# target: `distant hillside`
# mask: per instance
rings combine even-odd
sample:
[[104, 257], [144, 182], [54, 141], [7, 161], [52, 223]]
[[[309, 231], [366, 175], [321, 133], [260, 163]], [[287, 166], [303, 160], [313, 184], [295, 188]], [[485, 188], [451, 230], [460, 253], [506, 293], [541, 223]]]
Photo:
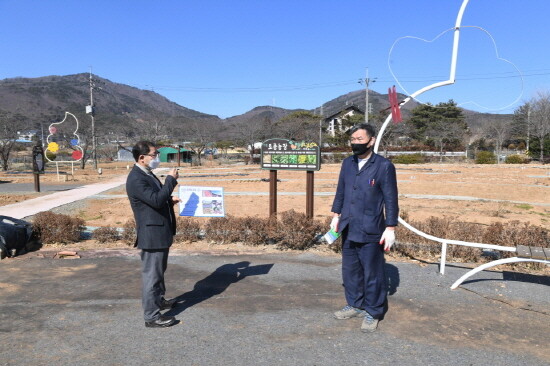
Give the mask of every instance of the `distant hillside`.
[[[63, 76], [51, 76], [36, 78], [15, 78], [0, 80], [0, 109], [14, 113], [19, 113], [38, 124], [42, 122], [51, 122], [63, 117], [66, 110], [81, 118], [85, 118], [85, 106], [90, 104], [89, 77], [88, 73]], [[171, 118], [178, 123], [183, 123], [195, 120], [217, 122], [221, 121], [217, 116], [209, 115], [183, 107], [152, 91], [143, 90], [126, 85], [112, 82], [94, 75], [95, 84], [97, 88], [94, 92], [94, 103], [96, 107], [96, 118], [97, 126], [103, 126], [115, 130], [128, 130], [141, 125], [145, 122]]]
[[231, 124], [238, 123], [242, 123], [256, 121], [262, 121], [267, 120], [273, 122], [277, 121], [296, 110], [291, 110], [277, 107], [267, 106], [259, 106], [243, 114], [225, 119], [225, 122]]
[[472, 133], [472, 137], [471, 140], [474, 140], [483, 137], [484, 133], [483, 129], [483, 125], [495, 120], [498, 121], [513, 120], [513, 114], [499, 114], [481, 113], [469, 110], [464, 110], [465, 119]]
[[[365, 90], [357, 90], [338, 97], [327, 102], [322, 105], [323, 115], [326, 117], [337, 113], [348, 106], [353, 105], [355, 106], [364, 112], [365, 108]], [[377, 114], [381, 112], [384, 114], [388, 114], [390, 110], [384, 111], [390, 106], [387, 94], [381, 94], [371, 90], [369, 93], [369, 104], [371, 104], [372, 111], [371, 114]], [[418, 103], [414, 101], [409, 101], [402, 109], [403, 115], [406, 119], [410, 115], [410, 111], [416, 107]], [[406, 96], [398, 93], [398, 100], [405, 100]], [[317, 107], [314, 112], [320, 114], [321, 107]]]
[[[227, 127], [234, 125], [268, 121], [275, 122], [298, 109], [293, 110], [269, 106], [259, 106], [243, 114], [231, 117], [223, 120], [216, 116], [199, 112], [179, 105], [154, 92], [116, 83], [94, 75], [97, 88], [94, 92], [94, 102], [96, 106], [96, 126], [102, 130], [127, 136], [144, 136], [156, 122], [167, 136], [172, 131], [189, 131], [185, 127], [188, 123], [195, 122], [213, 124], [223, 124]], [[90, 103], [89, 74], [82, 74], [59, 76], [49, 76], [37, 78], [13, 78], [0, 80], [0, 110], [21, 114], [30, 122], [28, 128], [40, 129], [40, 123], [49, 123], [62, 119], [66, 110], [73, 113], [83, 121], [89, 121], [89, 117], [85, 113], [85, 106]], [[312, 112], [328, 117], [351, 105], [365, 111], [365, 90], [357, 90], [337, 97], [312, 110]], [[487, 120], [511, 118], [511, 115], [501, 115], [475, 112], [464, 110], [467, 122], [474, 135], [481, 136], [480, 126]], [[372, 114], [382, 113], [385, 117], [389, 112], [388, 95], [369, 90], [369, 102], [372, 106]], [[211, 138], [227, 139], [236, 132], [229, 129], [210, 128], [220, 135]], [[412, 100], [403, 107], [403, 116], [406, 120], [418, 103]], [[398, 94], [399, 101], [405, 99], [406, 95]]]

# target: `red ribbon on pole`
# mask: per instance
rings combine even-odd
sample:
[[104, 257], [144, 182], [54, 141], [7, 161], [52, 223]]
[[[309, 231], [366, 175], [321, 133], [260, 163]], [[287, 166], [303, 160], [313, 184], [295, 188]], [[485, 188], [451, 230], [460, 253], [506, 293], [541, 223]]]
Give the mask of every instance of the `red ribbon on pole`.
[[392, 116], [394, 123], [397, 123], [402, 122], [402, 118], [399, 106], [399, 102], [397, 96], [396, 88], [395, 85], [393, 87], [388, 89], [388, 94], [390, 105]]

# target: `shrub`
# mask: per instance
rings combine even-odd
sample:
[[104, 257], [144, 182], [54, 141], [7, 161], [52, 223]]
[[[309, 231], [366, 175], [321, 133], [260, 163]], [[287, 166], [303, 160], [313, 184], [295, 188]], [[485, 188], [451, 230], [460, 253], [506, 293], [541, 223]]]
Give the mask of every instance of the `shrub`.
[[[498, 223], [491, 224], [486, 230], [483, 237], [483, 242], [493, 244], [507, 246], [514, 246], [521, 245], [534, 246], [546, 248], [550, 248], [550, 231], [544, 228], [517, 221], [513, 221], [506, 224]], [[524, 266], [528, 268], [539, 270], [546, 266], [539, 263], [525, 263], [521, 264], [513, 264], [517, 267]], [[506, 258], [516, 256], [516, 252], [503, 252], [501, 257]]]
[[47, 211], [36, 214], [33, 221], [33, 229], [37, 237], [43, 243], [73, 243], [80, 240], [80, 235], [85, 223], [83, 219], [66, 215], [54, 213], [50, 211]]
[[121, 238], [120, 237], [118, 230], [116, 228], [108, 227], [100, 227], [93, 231], [93, 239], [97, 240], [98, 242], [103, 243], [117, 241]]
[[219, 244], [232, 243], [241, 241], [243, 236], [241, 224], [242, 219], [229, 215], [225, 217], [218, 217], [210, 218], [204, 228], [205, 232], [204, 238], [209, 241]]
[[496, 164], [496, 158], [495, 154], [489, 151], [481, 151], [476, 154], [476, 158], [475, 160], [476, 164]]
[[316, 238], [322, 231], [325, 228], [320, 221], [308, 218], [305, 213], [298, 213], [293, 210], [282, 212], [277, 232], [279, 233], [280, 240], [278, 244], [279, 248], [290, 249], [304, 250], [313, 246], [316, 242]]
[[[454, 218], [441, 218], [432, 217], [422, 222], [409, 221], [411, 225], [419, 230], [437, 237], [470, 242], [479, 242], [504, 246], [514, 247], [518, 245], [526, 245], [550, 248], [550, 230], [541, 227], [515, 221], [507, 223], [494, 223], [490, 225], [486, 225], [456, 221]], [[394, 250], [400, 254], [413, 258], [432, 257], [439, 257], [441, 252], [441, 244], [424, 238], [400, 225], [396, 228], [397, 245]], [[456, 261], [479, 262], [485, 261], [482, 249], [452, 244], [447, 247], [447, 258]], [[544, 269], [544, 265], [537, 263], [516, 263], [515, 267], [524, 267], [537, 270]], [[515, 256], [515, 252], [497, 252], [504, 258]]]
[[507, 157], [506, 155], [505, 162], [507, 164], [523, 164], [528, 163], [528, 160], [523, 157], [519, 155], [508, 155]]
[[[437, 218], [439, 217], [431, 217], [426, 220], [421, 222], [417, 221], [411, 221], [410, 224], [417, 229], [428, 234], [441, 238], [465, 241], [479, 242], [483, 232], [483, 227], [479, 224], [461, 222], [451, 217]], [[403, 243], [403, 245], [396, 245], [396, 252], [412, 258], [425, 256], [430, 257], [436, 257], [440, 256], [441, 250], [441, 244], [420, 236], [404, 227], [400, 224], [396, 229], [396, 236], [399, 243]], [[447, 252], [447, 257], [452, 260], [476, 262], [481, 259], [482, 249], [470, 247], [454, 245], [449, 245]]]
[[261, 245], [273, 243], [277, 238], [277, 218], [267, 218], [247, 217], [242, 219], [243, 240], [242, 241], [250, 245]]
[[192, 218], [185, 217], [185, 218], [179, 216], [176, 220], [176, 234], [174, 238], [174, 242], [194, 242], [201, 239], [201, 227], [200, 223], [196, 220]]
[[392, 162], [395, 164], [421, 164], [425, 162], [425, 157], [421, 154], [407, 154], [405, 155], [398, 155], [392, 158]]
[[135, 243], [137, 237], [136, 230], [136, 224], [134, 219], [133, 218], [126, 221], [126, 222], [123, 226], [123, 230], [121, 235], [121, 239], [128, 245], [133, 246]]

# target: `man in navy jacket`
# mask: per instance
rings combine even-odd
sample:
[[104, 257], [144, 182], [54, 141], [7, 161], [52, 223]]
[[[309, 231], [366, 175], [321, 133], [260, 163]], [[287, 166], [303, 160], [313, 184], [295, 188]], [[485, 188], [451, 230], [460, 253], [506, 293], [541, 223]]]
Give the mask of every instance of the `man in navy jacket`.
[[347, 304], [344, 308], [334, 313], [336, 319], [348, 319], [354, 317], [364, 317], [360, 330], [371, 333], [376, 330], [378, 320], [384, 313], [387, 297], [387, 288], [384, 267], [384, 250], [388, 251], [395, 242], [394, 229], [398, 222], [398, 196], [395, 167], [390, 161], [372, 151], [375, 141], [375, 131], [371, 125], [365, 123], [352, 127], [350, 140], [354, 155], [345, 159], [342, 164], [336, 193], [332, 208], [333, 218], [331, 227], [342, 234], [342, 272]]
[[164, 279], [164, 274], [166, 270], [169, 250], [176, 232], [176, 220], [173, 205], [179, 202], [179, 198], [173, 198], [171, 194], [177, 184], [178, 173], [176, 169], [172, 169], [167, 176], [164, 185], [152, 172], [160, 163], [157, 149], [153, 143], [146, 141], [140, 141], [131, 150], [136, 163], [127, 178], [126, 189], [135, 218], [137, 238], [135, 244], [141, 250], [142, 268], [142, 303], [146, 327], [168, 327], [176, 323], [175, 317], [161, 315], [159, 311], [171, 308], [175, 302], [166, 300], [164, 296], [166, 291]]

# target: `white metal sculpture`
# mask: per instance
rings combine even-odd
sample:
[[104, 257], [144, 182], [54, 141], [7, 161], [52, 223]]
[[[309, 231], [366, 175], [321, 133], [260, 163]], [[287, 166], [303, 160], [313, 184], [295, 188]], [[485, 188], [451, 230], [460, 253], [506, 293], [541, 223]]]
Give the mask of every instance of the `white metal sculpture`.
[[[79, 123], [77, 117], [73, 114], [69, 112], [65, 112], [64, 119], [60, 122], [56, 122], [49, 125], [49, 134], [46, 139], [47, 145], [45, 152], [45, 157], [47, 160], [56, 164], [57, 178], [59, 181], [59, 163], [71, 163], [71, 174], [74, 174], [74, 163], [82, 160], [84, 154], [80, 144], [80, 138], [78, 134]], [[67, 136], [58, 131], [59, 126], [67, 121], [68, 116], [72, 117], [76, 124], [74, 131], [71, 131], [73, 136]], [[61, 145], [57, 142], [62, 141]], [[70, 160], [61, 160], [67, 158]]]
[[[59, 163], [62, 162], [73, 163], [82, 159], [83, 155], [83, 151], [80, 145], [80, 138], [78, 134], [77, 135], [79, 124], [78, 120], [75, 115], [69, 112], [65, 112], [64, 118], [61, 122], [57, 122], [50, 124], [49, 129], [49, 134], [46, 139], [47, 144], [46, 155], [46, 159], [51, 162], [55, 162]], [[66, 122], [68, 115], [72, 117], [76, 123], [76, 126], [72, 137], [69, 141], [70, 146], [69, 150], [71, 151], [71, 160], [63, 160], [51, 159], [51, 157], [56, 157], [60, 150], [60, 145], [54, 140], [54, 136], [58, 133], [57, 126], [62, 124]], [[61, 137], [66, 140], [68, 137], [66, 136]]]
[[[405, 100], [400, 103], [399, 108], [420, 95], [430, 90], [440, 87], [450, 85], [455, 83], [456, 70], [458, 54], [461, 24], [463, 15], [470, 0], [464, 0], [461, 6], [457, 16], [454, 28], [454, 32], [449, 79], [437, 82], [424, 87], [408, 96]], [[444, 274], [445, 268], [447, 245], [460, 245], [486, 249], [510, 252], [517, 252], [516, 247], [504, 246], [445, 239], [430, 235], [414, 227], [401, 218], [399, 218], [399, 222], [404, 226], [418, 235], [430, 240], [441, 243], [442, 247], [440, 269], [440, 273]], [[467, 273], [454, 283], [451, 288], [454, 289], [460, 285], [465, 279], [482, 270], [498, 264], [515, 262], [532, 261], [546, 263], [550, 263], [550, 261], [543, 261], [526, 258], [513, 257], [499, 260], [485, 264]], [[381, 127], [373, 150], [377, 152], [383, 135], [386, 128], [392, 119], [392, 114], [390, 113]], [[388, 59], [388, 65], [395, 79], [389, 60]], [[499, 57], [497, 52], [497, 58], [505, 61], [513, 65], [512, 63]], [[521, 98], [521, 94], [512, 104], [516, 103]], [[408, 38], [414, 38], [424, 40], [416, 37], [403, 37], [399, 39]], [[439, 38], [445, 31], [432, 40]], [[514, 64], [514, 66], [520, 75], [522, 75]], [[486, 32], [483, 28], [476, 27]], [[496, 45], [492, 37], [493, 45]], [[395, 42], [391, 49], [397, 44]], [[522, 90], [523, 88], [523, 78], [522, 80]], [[396, 82], [401, 86], [397, 79]]]

